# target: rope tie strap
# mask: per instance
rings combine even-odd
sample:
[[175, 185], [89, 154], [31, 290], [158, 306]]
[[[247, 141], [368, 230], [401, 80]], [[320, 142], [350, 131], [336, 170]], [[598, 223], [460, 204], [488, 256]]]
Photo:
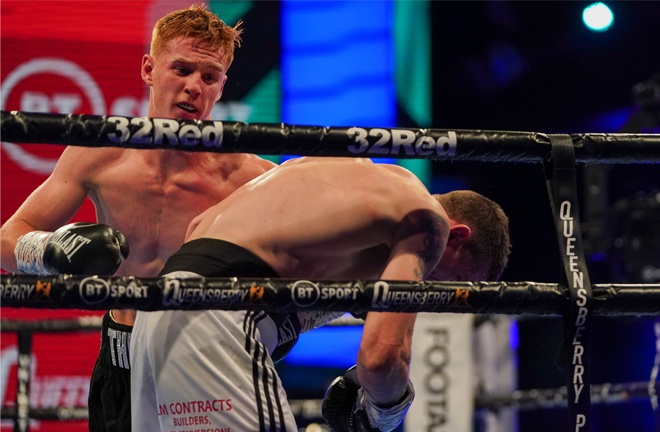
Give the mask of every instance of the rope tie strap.
[[585, 259], [579, 213], [574, 149], [571, 137], [567, 135], [549, 135], [552, 147], [551, 160], [546, 163], [546, 176], [552, 212], [554, 217], [564, 272], [562, 278], [569, 288], [570, 304], [564, 318], [564, 342], [559, 357], [560, 366], [566, 370], [567, 375], [569, 430], [579, 431], [590, 431], [590, 339], [593, 310], [593, 294]]

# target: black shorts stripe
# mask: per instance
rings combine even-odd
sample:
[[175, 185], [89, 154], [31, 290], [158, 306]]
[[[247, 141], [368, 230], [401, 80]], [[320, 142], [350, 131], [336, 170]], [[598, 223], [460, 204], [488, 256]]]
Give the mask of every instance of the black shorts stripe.
[[245, 349], [250, 355], [252, 359], [252, 371], [253, 385], [255, 392], [256, 402], [259, 419], [259, 427], [260, 432], [265, 432], [265, 426], [263, 412], [260, 408], [261, 406], [261, 397], [258, 384], [258, 365], [254, 356], [252, 344], [255, 333], [256, 325], [255, 318], [258, 318], [259, 312], [249, 311], [245, 314], [244, 323], [244, 331], [246, 335], [245, 344]]
[[[280, 398], [276, 396], [275, 401], [277, 406], [277, 410], [279, 414], [279, 419], [282, 426], [282, 431], [286, 431], [286, 426], [284, 418], [284, 412], [281, 403]], [[278, 395], [278, 390], [277, 380], [273, 379], [273, 391], [275, 395]]]
[[265, 397], [266, 401], [266, 405], [268, 412], [268, 416], [270, 427], [270, 432], [277, 432], [277, 420], [274, 415], [272, 399], [269, 390], [269, 372], [266, 366], [266, 361], [268, 357], [267, 351], [265, 349], [262, 345], [262, 349], [259, 356], [259, 362], [261, 367], [262, 373], [262, 379], [261, 384]]
[[286, 432], [286, 425], [284, 417], [284, 412], [279, 396], [279, 387], [276, 375], [270, 371], [267, 366], [268, 358], [268, 353], [264, 345], [255, 341], [257, 323], [268, 316], [264, 311], [248, 311], [244, 319], [243, 326], [246, 335], [245, 348], [252, 358], [252, 368], [253, 382], [256, 398], [256, 402], [259, 419], [259, 432]]

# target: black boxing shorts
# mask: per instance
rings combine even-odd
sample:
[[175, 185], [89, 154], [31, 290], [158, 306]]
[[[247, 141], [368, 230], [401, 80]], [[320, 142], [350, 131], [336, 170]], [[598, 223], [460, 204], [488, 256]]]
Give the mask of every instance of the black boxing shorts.
[[127, 432], [131, 430], [131, 406], [129, 349], [132, 327], [116, 323], [107, 312], [104, 316], [102, 322], [100, 353], [95, 365], [92, 375], [88, 400], [89, 420], [89, 432]]
[[278, 278], [277, 273], [263, 260], [248, 250], [235, 244], [222, 240], [206, 238], [200, 238], [186, 243], [174, 254], [169, 258], [159, 276], [178, 271], [189, 271], [205, 277], [245, 277], [268, 278]]

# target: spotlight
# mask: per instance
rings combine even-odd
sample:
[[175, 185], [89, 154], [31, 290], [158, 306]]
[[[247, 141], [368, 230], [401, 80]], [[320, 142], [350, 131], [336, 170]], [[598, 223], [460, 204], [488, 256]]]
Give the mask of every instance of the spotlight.
[[584, 9], [582, 16], [583, 21], [588, 28], [593, 31], [602, 32], [608, 30], [611, 26], [614, 20], [614, 16], [610, 8], [605, 4], [601, 2], [591, 4]]

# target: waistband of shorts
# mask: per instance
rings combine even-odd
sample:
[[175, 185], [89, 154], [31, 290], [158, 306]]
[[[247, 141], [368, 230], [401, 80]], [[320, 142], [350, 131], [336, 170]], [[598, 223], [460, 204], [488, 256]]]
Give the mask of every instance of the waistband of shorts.
[[199, 238], [184, 243], [178, 251], [169, 257], [159, 275], [160, 276], [178, 271], [188, 271], [196, 273], [204, 277], [240, 277], [277, 278], [278, 274], [272, 267], [257, 255], [241, 246], [223, 240], [210, 238]]
[[112, 318], [110, 312], [106, 312], [102, 319], [101, 342], [100, 353], [99, 357], [102, 365], [119, 369], [130, 370], [130, 340], [133, 327], [115, 322]]

